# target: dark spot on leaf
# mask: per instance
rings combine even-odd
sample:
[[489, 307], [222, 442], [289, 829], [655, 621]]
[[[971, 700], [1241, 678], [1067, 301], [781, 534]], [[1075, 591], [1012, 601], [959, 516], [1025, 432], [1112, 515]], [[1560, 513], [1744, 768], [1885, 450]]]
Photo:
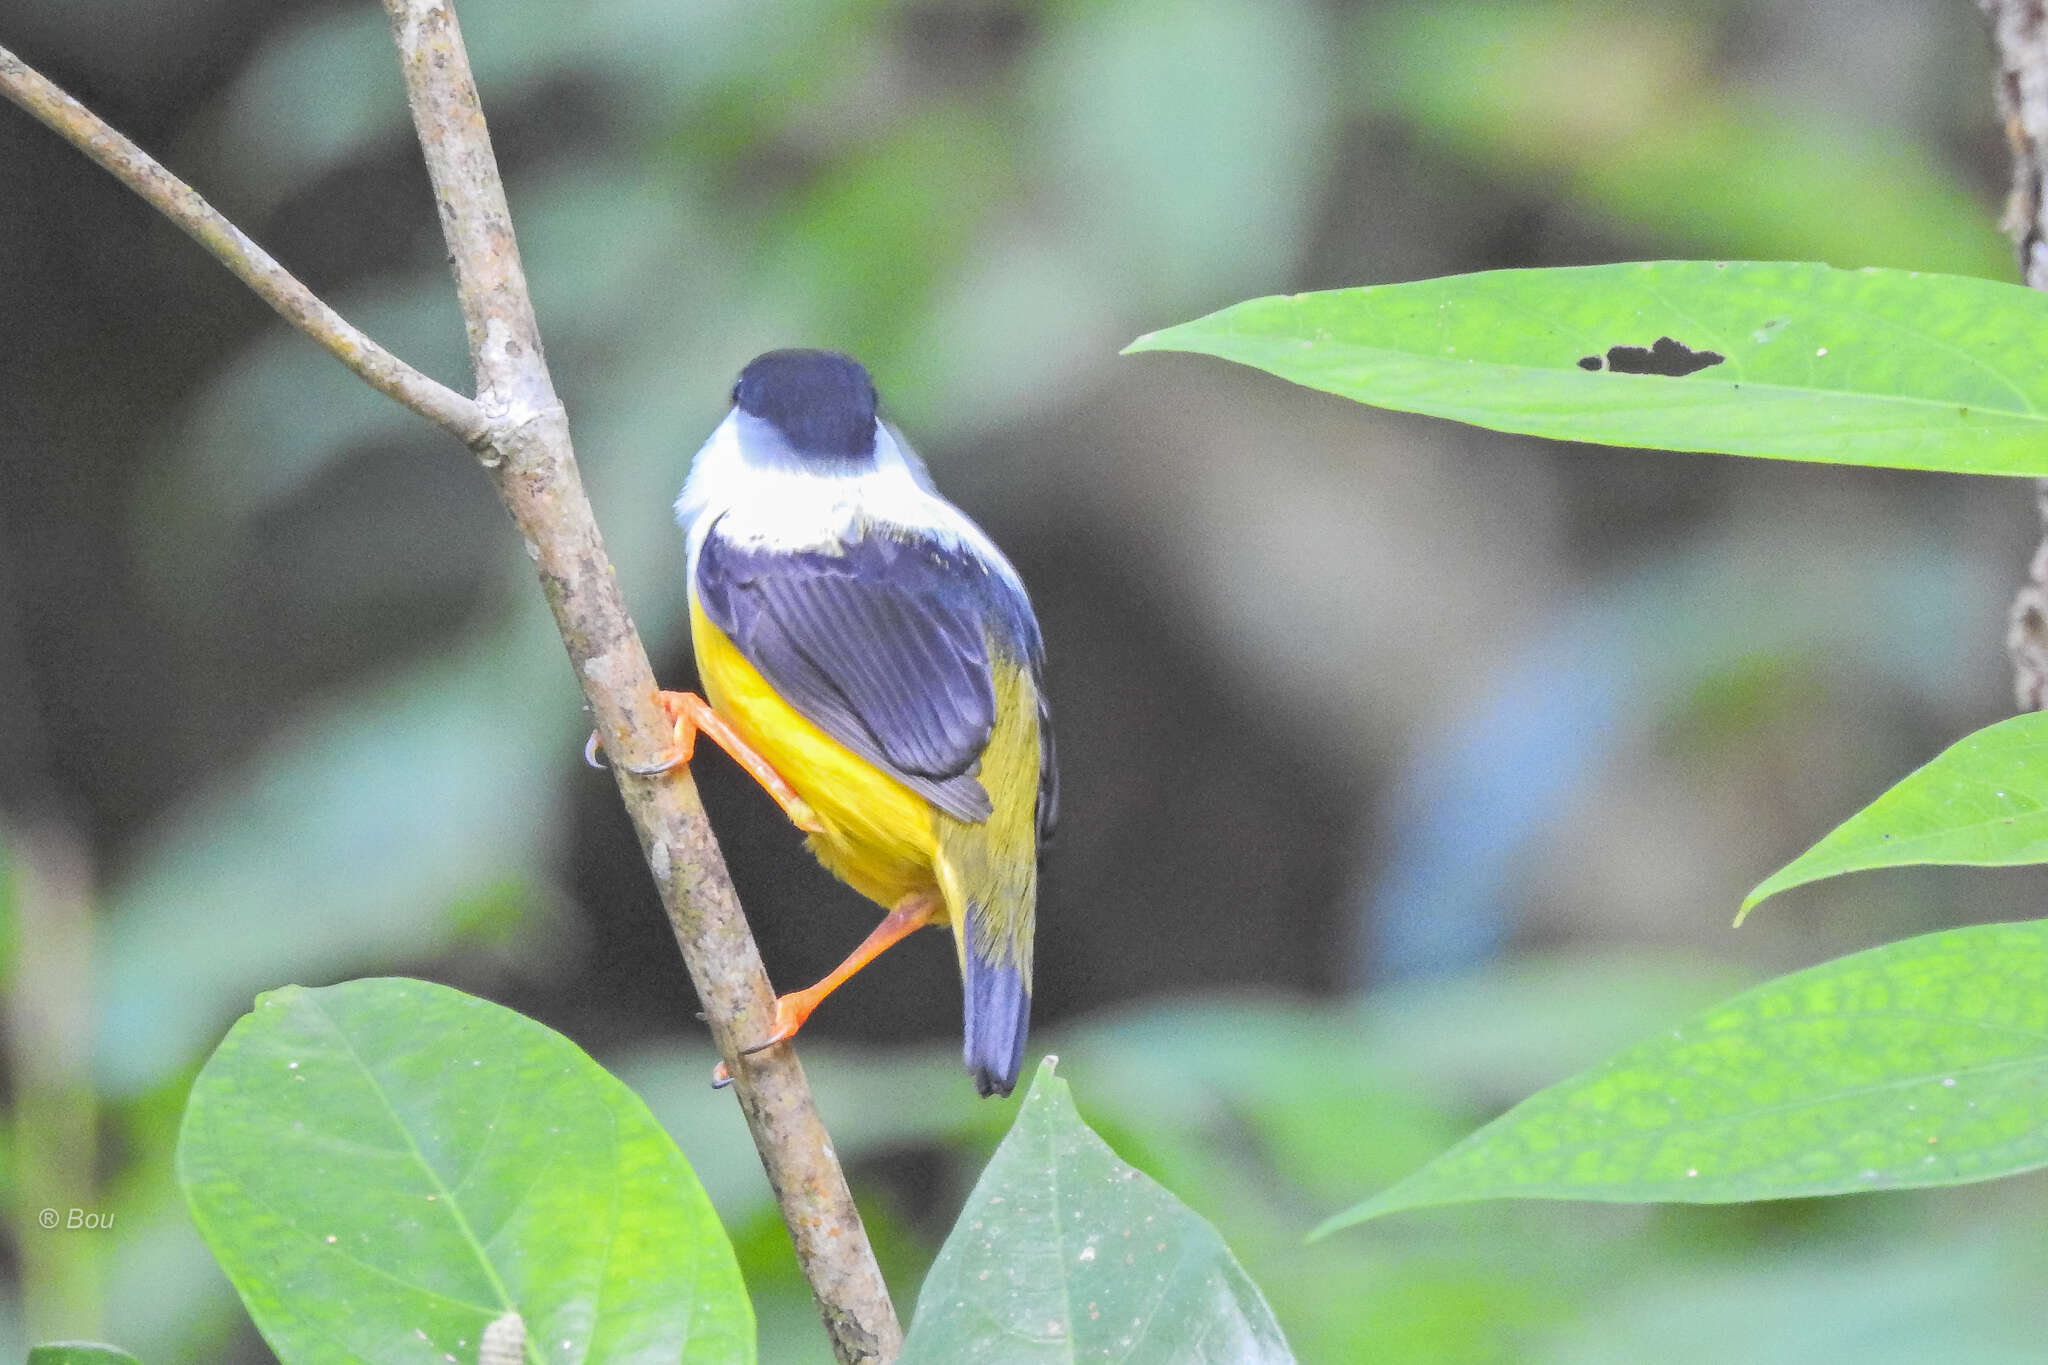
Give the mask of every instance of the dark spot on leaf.
[[1577, 363], [1580, 368], [1590, 371], [1598, 371], [1604, 366], [1600, 357], [1596, 355], [1588, 355], [1580, 358]]
[[1724, 362], [1725, 356], [1709, 350], [1694, 350], [1669, 337], [1660, 337], [1651, 347], [1619, 346], [1610, 347], [1606, 354], [1607, 368], [1616, 373], [1655, 375], [1669, 377], [1682, 377]]

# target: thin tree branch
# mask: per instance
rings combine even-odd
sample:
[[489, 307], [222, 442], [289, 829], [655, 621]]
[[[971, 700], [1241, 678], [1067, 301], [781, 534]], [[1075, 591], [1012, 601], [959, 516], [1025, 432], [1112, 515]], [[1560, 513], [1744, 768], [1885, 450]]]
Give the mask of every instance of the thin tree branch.
[[0, 93], [78, 148], [128, 186], [215, 257], [296, 328], [320, 344], [376, 389], [474, 446], [487, 436], [485, 419], [477, 404], [403, 362], [351, 325], [184, 182], [4, 47], [0, 47]]
[[[1989, 23], [2000, 66], [1996, 95], [2012, 153], [2012, 182], [2003, 226], [2014, 239], [2025, 284], [2037, 290], [2048, 290], [2048, 192], [2048, 4], [2041, 0], [1977, 0]], [[2016, 702], [2022, 710], [2048, 710], [2048, 480], [2036, 481], [2036, 500], [2045, 533], [2029, 565], [2029, 580], [2017, 591], [2008, 618], [2007, 649], [2013, 665]]]
[[453, 8], [443, 0], [384, 0], [398, 46], [407, 94], [448, 240], [483, 406], [499, 428], [492, 476], [533, 557], [564, 642], [614, 763], [614, 772], [721, 1053], [734, 1072], [739, 1101], [840, 1362], [894, 1359], [902, 1336], [888, 1293], [794, 1050], [784, 1045], [747, 1058], [738, 1049], [768, 1033], [774, 1000], [754, 942], [688, 772], [650, 779], [632, 775], [626, 761], [656, 759], [674, 741], [656, 701], [653, 670], [626, 608], [578, 475], [566, 419], [548, 373], [500, 178]]
[[695, 787], [686, 772], [649, 780], [626, 771], [667, 751], [673, 739], [655, 700], [653, 670], [627, 611], [578, 475], [564, 412], [548, 375], [500, 180], [455, 17], [444, 0], [384, 0], [398, 45], [413, 115], [450, 247], [479, 390], [471, 401], [412, 369], [350, 326], [182, 182], [4, 49], [0, 49], [0, 92], [80, 148], [197, 240], [286, 318], [379, 390], [457, 435], [479, 453], [525, 542], [613, 765], [620, 789], [720, 1051], [735, 1075], [737, 1097], [840, 1362], [890, 1361], [901, 1350], [902, 1330], [794, 1050], [785, 1045], [748, 1057], [738, 1049], [767, 1033], [774, 1003], [770, 987]]

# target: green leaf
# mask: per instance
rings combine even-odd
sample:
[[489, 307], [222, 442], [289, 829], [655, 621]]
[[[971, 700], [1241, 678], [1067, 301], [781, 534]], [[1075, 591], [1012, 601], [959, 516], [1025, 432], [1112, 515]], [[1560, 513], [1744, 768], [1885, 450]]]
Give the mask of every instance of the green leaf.
[[[1577, 268], [1496, 271], [1409, 283], [1257, 299], [1137, 339], [1126, 351], [1177, 350], [1215, 355], [1358, 401], [1520, 433], [1600, 443], [1981, 474], [2048, 474], [2048, 299], [2021, 287], [1965, 277], [1885, 270], [1844, 271], [1817, 264], [1666, 261]], [[1654, 350], [1701, 366], [1682, 377], [1632, 371]]]
[[565, 1038], [513, 1012], [442, 986], [395, 978], [269, 992], [232, 1029], [194, 1084], [179, 1142], [178, 1172], [195, 1220], [264, 1335], [285, 1365], [473, 1359], [482, 1329], [510, 1309], [527, 1323], [530, 1362], [752, 1362], [753, 1321], [731, 1248], [689, 1166], [636, 1097]]
[[971, 1365], [975, 1362], [1083, 1361], [1227, 1363], [1291, 1362], [1293, 1358], [1263, 1298], [1210, 1226], [1139, 1171], [1123, 1163], [1082, 1121], [1050, 1056], [1042, 1064], [1012, 1128], [975, 1187], [920, 1291], [901, 1365]]
[[27, 1365], [141, 1365], [136, 1357], [115, 1347], [89, 1342], [70, 1341], [42, 1344], [31, 1349], [27, 1358]]
[[2048, 713], [2035, 712], [2003, 720], [1966, 737], [1896, 784], [1806, 852], [1756, 887], [1743, 901], [1737, 923], [1766, 898], [1792, 887], [1853, 871], [1923, 864], [2002, 866], [2048, 862]]
[[1736, 1202], [1969, 1183], [2048, 1165], [2048, 922], [1968, 927], [1911, 939], [1849, 956], [1765, 983], [1520, 1104], [1408, 1178], [1322, 1224], [1316, 1236], [1399, 1209], [1498, 1198], [1707, 1203]]

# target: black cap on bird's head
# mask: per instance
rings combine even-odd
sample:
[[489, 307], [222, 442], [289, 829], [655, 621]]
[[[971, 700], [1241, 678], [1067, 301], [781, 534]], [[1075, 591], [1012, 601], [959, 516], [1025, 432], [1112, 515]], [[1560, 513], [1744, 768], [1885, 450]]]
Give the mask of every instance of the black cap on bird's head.
[[732, 391], [732, 402], [741, 411], [771, 424], [796, 452], [807, 455], [864, 459], [874, 454], [877, 402], [875, 388], [866, 370], [848, 355], [825, 350], [791, 349], [763, 353], [743, 369]]

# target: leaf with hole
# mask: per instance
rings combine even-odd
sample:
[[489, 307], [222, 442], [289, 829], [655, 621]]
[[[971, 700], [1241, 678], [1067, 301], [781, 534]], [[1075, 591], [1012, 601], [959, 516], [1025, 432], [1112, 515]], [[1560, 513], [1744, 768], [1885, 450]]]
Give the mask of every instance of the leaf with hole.
[[1918, 937], [1838, 959], [1760, 985], [1527, 1100], [1394, 1186], [1323, 1223], [1317, 1235], [1404, 1208], [1501, 1198], [1707, 1203], [1766, 1200], [1974, 1182], [2048, 1166], [2048, 922], [1976, 926]]
[[475, 1357], [483, 1329], [509, 1310], [525, 1319], [529, 1361], [617, 1365], [752, 1362], [754, 1323], [730, 1244], [688, 1165], [639, 1099], [562, 1036], [511, 1011], [441, 986], [398, 978], [268, 992], [230, 1031], [194, 1084], [180, 1136], [177, 1169], [195, 1220], [267, 1340], [285, 1365], [399, 1365]]
[[1042, 1063], [1012, 1127], [977, 1184], [922, 1287], [901, 1365], [1025, 1365], [1029, 1362], [1109, 1361], [1187, 1365], [1276, 1365], [1294, 1360], [1268, 1306], [1212, 1228], [1160, 1186], [1118, 1158], [1081, 1118], [1051, 1056]]
[[1663, 261], [1574, 268], [1497, 271], [1397, 284], [1255, 299], [1137, 339], [1126, 351], [1188, 351], [1218, 356], [1357, 401], [1519, 433], [1607, 444], [1983, 474], [2048, 475], [2048, 298], [2018, 286], [1973, 278], [1891, 270], [1842, 270], [1819, 264]]

